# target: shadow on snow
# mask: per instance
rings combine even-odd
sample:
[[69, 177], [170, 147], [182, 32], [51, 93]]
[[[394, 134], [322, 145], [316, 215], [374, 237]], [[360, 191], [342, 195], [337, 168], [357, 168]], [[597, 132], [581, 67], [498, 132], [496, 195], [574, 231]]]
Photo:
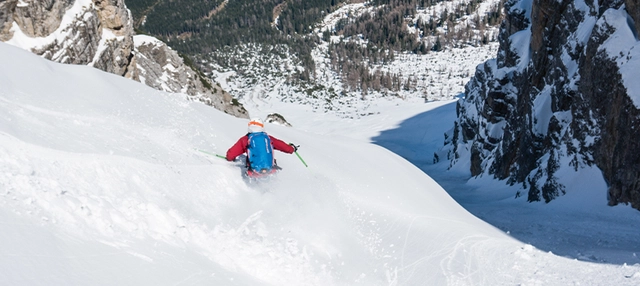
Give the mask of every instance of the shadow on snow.
[[[378, 136], [371, 139], [373, 143], [383, 147], [404, 158], [422, 170], [439, 183], [457, 202], [474, 215], [523, 242], [530, 244], [543, 251], [550, 252], [560, 256], [597, 263], [630, 264], [640, 263], [640, 245], [633, 241], [638, 237], [633, 225], [629, 226], [630, 222], [614, 221], [615, 226], [611, 227], [611, 221], [615, 220], [615, 213], [603, 218], [596, 215], [589, 216], [590, 224], [575, 224], [582, 214], [576, 214], [570, 210], [552, 209], [541, 203], [525, 203], [521, 200], [514, 200], [515, 191], [510, 191], [508, 186], [502, 184], [504, 192], [491, 191], [501, 185], [498, 181], [490, 187], [474, 186], [469, 185], [470, 173], [462, 174], [446, 170], [448, 162], [433, 164], [433, 154], [443, 146], [445, 132], [451, 129], [456, 118], [455, 107], [457, 103], [453, 102], [415, 116], [404, 121], [395, 129], [383, 131]], [[593, 227], [601, 227], [602, 231], [594, 231]], [[583, 214], [589, 215], [586, 209]]]

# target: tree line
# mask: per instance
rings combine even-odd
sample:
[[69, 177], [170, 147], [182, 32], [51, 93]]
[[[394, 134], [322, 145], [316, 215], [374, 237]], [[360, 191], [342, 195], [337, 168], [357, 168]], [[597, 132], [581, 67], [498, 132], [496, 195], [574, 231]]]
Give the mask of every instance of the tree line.
[[[126, 4], [132, 11], [138, 32], [156, 36], [180, 52], [196, 59], [203, 58], [216, 61], [222, 66], [235, 62], [229, 59], [240, 55], [232, 52], [225, 55], [211, 52], [239, 48], [246, 44], [256, 43], [265, 46], [288, 45], [290, 53], [296, 56], [304, 70], [293, 78], [305, 81], [314, 79], [315, 65], [310, 52], [321, 39], [328, 40], [331, 35], [341, 35], [344, 40], [330, 45], [328, 56], [331, 60], [331, 67], [342, 75], [345, 85], [352, 89], [367, 91], [384, 89], [395, 90], [412, 87], [411, 80], [402, 82], [401, 76], [371, 71], [371, 66], [393, 61], [397, 52], [424, 54], [450, 47], [468, 45], [481, 45], [493, 40], [482, 34], [487, 26], [497, 24], [501, 19], [502, 2], [486, 15], [476, 15], [474, 27], [456, 28], [458, 19], [476, 13], [480, 0], [473, 0], [458, 5], [450, 11], [445, 9], [427, 21], [409, 21], [422, 9], [444, 2], [443, 0], [373, 0], [367, 4], [377, 8], [371, 13], [366, 13], [354, 19], [343, 19], [331, 30], [325, 31], [320, 39], [311, 32], [324, 17], [344, 4], [335, 0], [202, 0], [136, 0]], [[366, 41], [366, 46], [355, 43], [362, 40]]]
[[[497, 40], [485, 32], [487, 27], [497, 25], [502, 19], [502, 1], [485, 15], [478, 15], [476, 11], [481, 0], [473, 0], [466, 3], [461, 2], [453, 10], [444, 9], [439, 13], [434, 11], [429, 20], [412, 21], [419, 10], [445, 1], [439, 0], [373, 0], [372, 5], [382, 5], [372, 13], [366, 13], [354, 19], [341, 19], [333, 29], [324, 31], [322, 39], [326, 41], [333, 35], [341, 35], [345, 40], [331, 44], [328, 54], [332, 68], [340, 73], [347, 88], [361, 91], [366, 95], [368, 88], [377, 91], [384, 89], [392, 91], [415, 88], [414, 80], [410, 78], [404, 81], [394, 79], [398, 75], [391, 75], [376, 71], [370, 71], [374, 65], [383, 65], [394, 60], [395, 53], [408, 52], [416, 54], [423, 54], [440, 51], [446, 47], [461, 47], [467, 45], [479, 46]], [[459, 20], [465, 16], [472, 16], [473, 21], [468, 25], [457, 27]]]
[[[221, 0], [137, 0], [127, 4], [132, 11], [138, 32], [152, 35], [162, 40], [178, 51], [196, 58], [208, 57], [214, 51], [221, 50], [227, 47], [240, 47], [244, 44], [257, 43], [267, 46], [286, 44], [297, 57], [305, 70], [298, 77], [302, 80], [308, 80], [314, 72], [315, 64], [311, 56], [311, 51], [318, 39], [308, 35], [311, 27], [334, 9], [340, 3], [336, 0], [233, 0], [225, 2]], [[211, 55], [212, 60], [222, 60]], [[145, 21], [137, 21], [144, 17]], [[235, 57], [231, 53], [228, 57]]]

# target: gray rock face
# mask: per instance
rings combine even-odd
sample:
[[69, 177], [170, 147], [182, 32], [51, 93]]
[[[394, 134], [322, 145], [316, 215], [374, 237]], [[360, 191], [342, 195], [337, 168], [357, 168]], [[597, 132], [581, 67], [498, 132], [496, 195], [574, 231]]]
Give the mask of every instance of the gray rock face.
[[[640, 129], [640, 112], [629, 97], [628, 90], [622, 83], [620, 67], [616, 64], [616, 60], [597, 48], [605, 41], [612, 37], [611, 28], [605, 21], [596, 27], [586, 49], [586, 55], [580, 63], [580, 69], [581, 83], [578, 88], [578, 94], [583, 102], [574, 106], [574, 116], [579, 119], [575, 128], [580, 133], [588, 134], [590, 130], [599, 130], [599, 134], [591, 149], [586, 150], [593, 156], [594, 163], [601, 169], [609, 187], [608, 192], [609, 204], [630, 203], [635, 209], [640, 209]], [[595, 122], [594, 127], [587, 124], [590, 120]], [[636, 79], [639, 79], [640, 71], [636, 70]]]
[[[527, 1], [510, 0], [505, 4], [507, 16], [501, 27], [500, 48], [497, 58], [478, 66], [475, 76], [466, 86], [466, 98], [457, 103], [458, 120], [446, 140], [445, 150], [452, 166], [468, 159], [472, 176], [488, 174], [512, 184], [520, 184], [522, 188], [520, 195], [526, 195], [529, 201], [550, 201], [566, 192], [566, 187], [557, 173], [562, 169], [577, 172], [586, 167], [596, 166], [601, 170], [608, 187], [609, 204], [631, 203], [634, 208], [640, 209], [640, 130], [640, 115], [624, 83], [622, 66], [630, 60], [633, 48], [615, 47], [607, 41], [632, 34], [636, 37], [640, 14], [637, 0], [602, 1], [534, 0], [532, 6], [526, 8]], [[627, 16], [633, 20], [626, 24]]]
[[170, 48], [164, 43], [154, 38], [146, 36], [135, 36], [137, 68], [140, 73], [140, 81], [156, 89], [174, 93], [182, 93], [188, 95], [191, 99], [198, 100], [234, 116], [241, 118], [249, 118], [248, 113], [241, 104], [219, 86], [213, 86], [211, 81], [203, 75], [195, 71], [184, 63], [184, 59], [180, 57], [178, 53]]
[[[21, 4], [16, 0], [8, 0], [3, 4], [3, 13], [7, 15], [6, 17], [0, 17], [1, 23], [10, 24], [12, 19], [15, 20], [18, 25], [25, 34], [31, 37], [43, 37], [52, 33], [60, 24], [66, 10], [73, 4], [74, 0], [68, 0], [56, 1], [52, 0], [34, 1], [22, 1], [28, 5]], [[8, 24], [5, 28], [11, 28]]]
[[[210, 81], [185, 64], [178, 54], [159, 41], [155, 46], [140, 45], [135, 52], [134, 40], [133, 19], [123, 0], [0, 0], [0, 40], [22, 47], [53, 61], [68, 64], [90, 65], [99, 69], [145, 83], [151, 87], [169, 92], [187, 94], [190, 98], [198, 100], [237, 117], [248, 118], [247, 112], [234, 98], [219, 87], [213, 87]], [[141, 81], [139, 67], [145, 73]]]
[[[133, 62], [133, 28], [131, 24], [131, 16], [123, 0], [102, 1], [98, 0], [63, 0], [59, 1], [49, 0], [9, 0], [0, 4], [2, 9], [0, 17], [2, 29], [0, 39], [27, 49], [46, 58], [60, 63], [90, 65], [102, 70], [137, 80], [137, 74]], [[17, 30], [11, 27], [17, 26]]]

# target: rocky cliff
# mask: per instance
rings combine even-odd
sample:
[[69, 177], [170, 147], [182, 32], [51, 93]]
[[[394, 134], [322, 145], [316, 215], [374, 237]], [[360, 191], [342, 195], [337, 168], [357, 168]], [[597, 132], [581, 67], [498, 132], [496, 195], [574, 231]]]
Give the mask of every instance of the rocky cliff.
[[505, 6], [506, 18], [501, 27], [499, 52], [496, 58], [478, 66], [475, 75], [466, 86], [465, 97], [457, 106], [458, 118], [452, 131], [446, 135], [444, 152], [453, 166], [468, 165], [472, 176], [491, 176], [522, 187], [516, 196], [526, 196], [529, 201], [550, 201], [570, 191], [582, 191], [571, 188], [572, 182], [567, 178], [591, 168], [599, 169], [608, 188], [601, 190], [603, 199], [607, 193], [609, 204], [628, 203], [640, 210], [640, 118], [638, 110], [640, 106], [640, 43], [637, 38], [640, 25], [639, 0], [572, 1], [562, 0], [509, 0]]
[[[248, 118], [247, 112], [229, 94], [213, 89], [209, 80], [198, 76], [188, 65], [162, 42], [154, 44], [170, 56], [157, 58], [157, 49], [149, 49], [143, 46], [135, 47], [134, 42], [133, 19], [123, 0], [0, 0], [0, 40], [4, 42], [24, 48], [53, 61], [69, 64], [89, 65], [105, 71], [143, 82], [154, 88], [170, 92], [187, 94], [190, 98], [202, 101], [232, 115]], [[175, 72], [165, 72], [163, 77], [154, 78], [147, 73], [142, 81], [139, 73], [150, 71], [154, 65], [158, 67], [171, 67]], [[162, 62], [152, 63], [154, 59]]]
[[133, 47], [131, 17], [122, 0], [101, 1], [81, 0], [48, 0], [40, 1], [18, 0], [7, 0], [0, 3], [1, 23], [0, 40], [22, 47], [53, 61], [70, 64], [87, 64], [111, 73], [125, 76], [133, 79], [137, 78], [134, 59], [132, 55]]
[[173, 50], [164, 43], [153, 37], [141, 35], [134, 36], [137, 67], [139, 74], [139, 80], [147, 85], [157, 89], [175, 93], [187, 94], [192, 99], [201, 101], [227, 113], [242, 118], [248, 118], [248, 113], [240, 103], [228, 93], [219, 86], [215, 85], [207, 78], [195, 68], [189, 67], [193, 64], [189, 58], [182, 58], [177, 52]]

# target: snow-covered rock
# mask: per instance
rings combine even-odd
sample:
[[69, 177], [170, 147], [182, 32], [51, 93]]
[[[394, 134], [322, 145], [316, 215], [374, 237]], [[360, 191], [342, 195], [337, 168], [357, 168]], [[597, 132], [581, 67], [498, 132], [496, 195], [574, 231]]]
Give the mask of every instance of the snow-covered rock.
[[137, 46], [134, 45], [133, 19], [123, 0], [69, 0], [59, 1], [9, 0], [0, 2], [0, 40], [32, 52], [53, 61], [69, 64], [89, 65], [102, 70], [139, 81], [157, 89], [174, 93], [181, 93], [238, 117], [249, 117], [243, 107], [229, 94], [219, 87], [213, 87], [210, 81], [201, 76], [184, 62], [177, 54], [160, 41], [143, 35]]
[[283, 117], [283, 116], [277, 113], [272, 113], [268, 115], [267, 116], [265, 122], [270, 123], [272, 123], [289, 127], [293, 126]]
[[214, 86], [210, 79], [187, 65], [177, 52], [173, 50], [163, 42], [153, 37], [142, 35], [136, 35], [134, 38], [137, 63], [137, 67], [140, 81], [153, 88], [173, 93], [179, 93], [186, 94], [191, 98], [203, 102], [229, 114], [242, 118], [248, 118], [248, 114], [244, 107], [240, 104], [228, 93], [219, 86]]
[[131, 24], [131, 16], [123, 0], [100, 1], [84, 0], [48, 1], [10, 0], [0, 4], [3, 11], [0, 35], [1, 40], [33, 52], [46, 58], [61, 63], [90, 65], [105, 71], [130, 78], [138, 79], [133, 56], [133, 28]]
[[[452, 166], [468, 166], [473, 176], [490, 175], [513, 184], [521, 184], [523, 190], [517, 195], [526, 195], [529, 201], [550, 201], [568, 191], [568, 174], [579, 173], [586, 168], [599, 168], [608, 187], [609, 204], [631, 203], [634, 208], [640, 209], [640, 152], [640, 134], [636, 127], [640, 124], [640, 88], [637, 77], [640, 66], [640, 43], [637, 36], [638, 1], [609, 1], [603, 2], [581, 1], [550, 1], [512, 0], [505, 4], [507, 16], [502, 26], [498, 58], [478, 66], [474, 77], [466, 86], [465, 99], [459, 102], [458, 111], [459, 117], [452, 132], [448, 134], [446, 150]], [[608, 190], [602, 189], [602, 199]]]

